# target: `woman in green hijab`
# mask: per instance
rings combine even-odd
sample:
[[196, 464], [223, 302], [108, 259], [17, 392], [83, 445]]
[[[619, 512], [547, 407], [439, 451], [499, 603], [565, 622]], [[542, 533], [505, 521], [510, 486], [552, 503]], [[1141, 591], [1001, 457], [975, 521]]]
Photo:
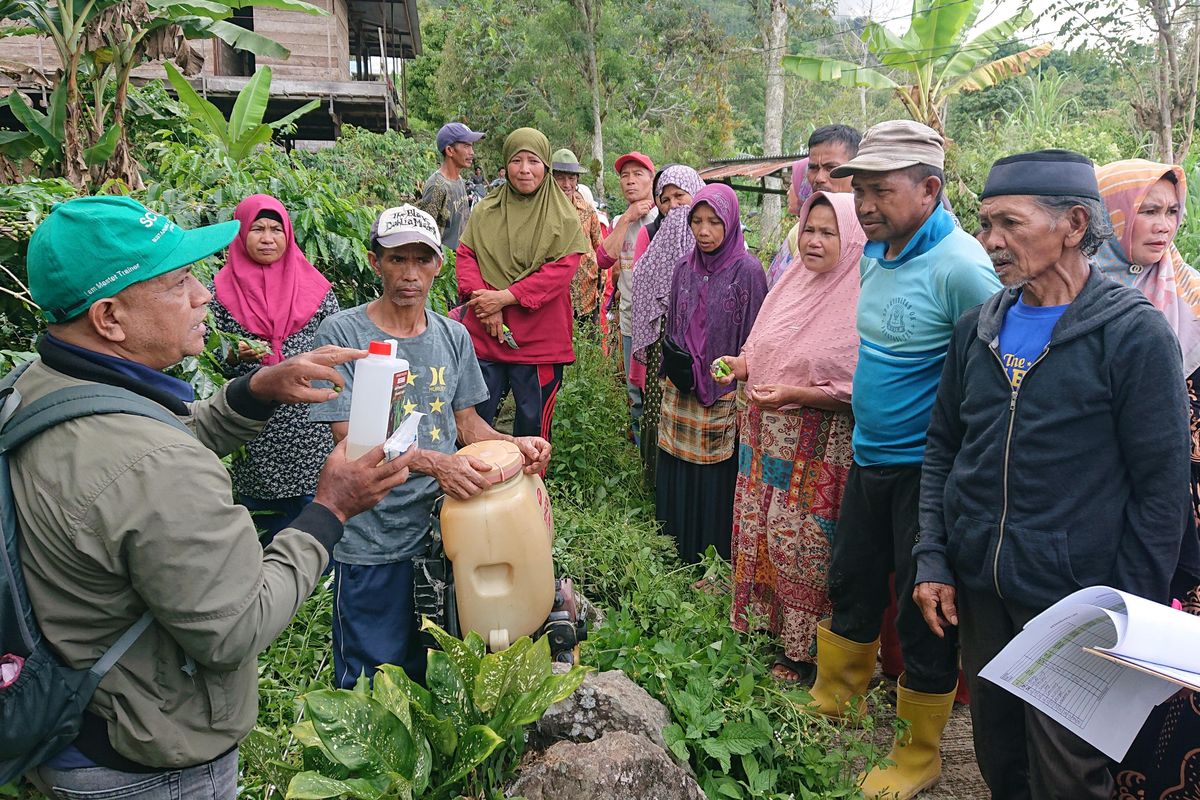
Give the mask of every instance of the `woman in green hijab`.
[[473, 210], [456, 253], [456, 270], [461, 301], [457, 316], [469, 331], [491, 397], [475, 409], [490, 425], [505, 394], [511, 390], [516, 401], [515, 436], [541, 436], [549, 441], [554, 402], [565, 365], [574, 361], [572, 344], [573, 322], [570, 287], [582, 254], [588, 250], [575, 209], [550, 178], [551, 149], [547, 137], [532, 127], [512, 131], [503, 144], [507, 182], [487, 195]]

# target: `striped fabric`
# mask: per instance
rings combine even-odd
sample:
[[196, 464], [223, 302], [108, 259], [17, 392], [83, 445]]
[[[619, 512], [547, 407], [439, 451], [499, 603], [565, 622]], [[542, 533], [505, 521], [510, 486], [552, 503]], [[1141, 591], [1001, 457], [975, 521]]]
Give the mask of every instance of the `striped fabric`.
[[704, 465], [723, 462], [734, 454], [737, 443], [737, 419], [736, 400], [732, 393], [720, 398], [710, 407], [704, 408], [693, 393], [681, 394], [668, 378], [662, 380], [663, 393], [658, 430], [658, 447], [667, 453], [687, 462]]

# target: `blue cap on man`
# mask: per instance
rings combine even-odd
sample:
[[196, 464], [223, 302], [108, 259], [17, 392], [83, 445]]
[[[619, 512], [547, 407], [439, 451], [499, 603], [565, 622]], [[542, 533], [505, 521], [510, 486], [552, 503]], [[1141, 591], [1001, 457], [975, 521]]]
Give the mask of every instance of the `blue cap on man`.
[[456, 143], [461, 142], [473, 143], [483, 138], [485, 133], [472, 131], [465, 124], [458, 122], [451, 122], [441, 127], [436, 136], [436, 144], [439, 153], [444, 154], [446, 148]]

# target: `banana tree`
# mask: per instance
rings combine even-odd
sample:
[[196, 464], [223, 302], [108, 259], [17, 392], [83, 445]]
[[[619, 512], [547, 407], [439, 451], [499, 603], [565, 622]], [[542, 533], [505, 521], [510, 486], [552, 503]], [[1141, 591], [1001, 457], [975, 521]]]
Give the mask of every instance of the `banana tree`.
[[880, 66], [875, 68], [826, 57], [800, 54], [784, 56], [784, 68], [806, 80], [893, 91], [913, 119], [944, 133], [944, 114], [948, 99], [957, 93], [982, 89], [1025, 72], [1051, 52], [1051, 44], [1040, 44], [997, 59], [998, 51], [1035, 20], [1029, 7], [968, 39], [985, 0], [913, 0], [910, 29], [903, 35], [896, 35], [877, 22], [867, 22], [860, 36]]
[[[48, 81], [53, 84], [52, 103], [61, 103], [61, 112], [52, 105], [40, 129], [30, 127], [28, 121], [43, 122], [33, 115], [18, 110], [18, 106], [33, 111], [17, 91], [8, 100], [19, 121], [45, 146], [43, 162], [79, 188], [115, 180], [136, 188], [142, 185], [138, 167], [130, 152], [125, 129], [125, 113], [131, 72], [140, 64], [172, 58], [188, 75], [199, 72], [204, 59], [187, 41], [214, 37], [260, 56], [286, 58], [290, 52], [275, 41], [227, 22], [237, 9], [249, 6], [268, 7], [321, 15], [328, 12], [302, 0], [53, 0], [0, 0], [0, 20], [8, 22], [5, 34], [45, 36], [54, 46], [63, 68]], [[32, 139], [16, 136], [0, 142], [0, 151], [12, 157], [28, 147]], [[47, 124], [59, 113], [62, 126]]]
[[170, 64], [165, 64], [168, 79], [181, 101], [192, 113], [198, 127], [213, 136], [233, 161], [240, 161], [250, 154], [256, 147], [269, 141], [273, 132], [291, 125], [301, 116], [319, 107], [321, 101], [313, 100], [278, 120], [268, 123], [263, 122], [269, 98], [272, 73], [269, 67], [260, 67], [238, 95], [228, 121], [216, 106], [198, 94], [181, 73]]

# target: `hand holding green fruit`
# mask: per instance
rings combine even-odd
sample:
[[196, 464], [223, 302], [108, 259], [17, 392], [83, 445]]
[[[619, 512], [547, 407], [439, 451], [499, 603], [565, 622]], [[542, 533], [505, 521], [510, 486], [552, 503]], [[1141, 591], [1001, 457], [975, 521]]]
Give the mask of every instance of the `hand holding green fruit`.
[[715, 381], [722, 386], [727, 386], [736, 381], [744, 381], [748, 379], [746, 360], [744, 356], [725, 355], [714, 360], [710, 366], [711, 373]]
[[260, 361], [272, 352], [269, 344], [263, 341], [256, 339], [242, 339], [238, 341], [237, 348], [238, 358], [243, 361]]

